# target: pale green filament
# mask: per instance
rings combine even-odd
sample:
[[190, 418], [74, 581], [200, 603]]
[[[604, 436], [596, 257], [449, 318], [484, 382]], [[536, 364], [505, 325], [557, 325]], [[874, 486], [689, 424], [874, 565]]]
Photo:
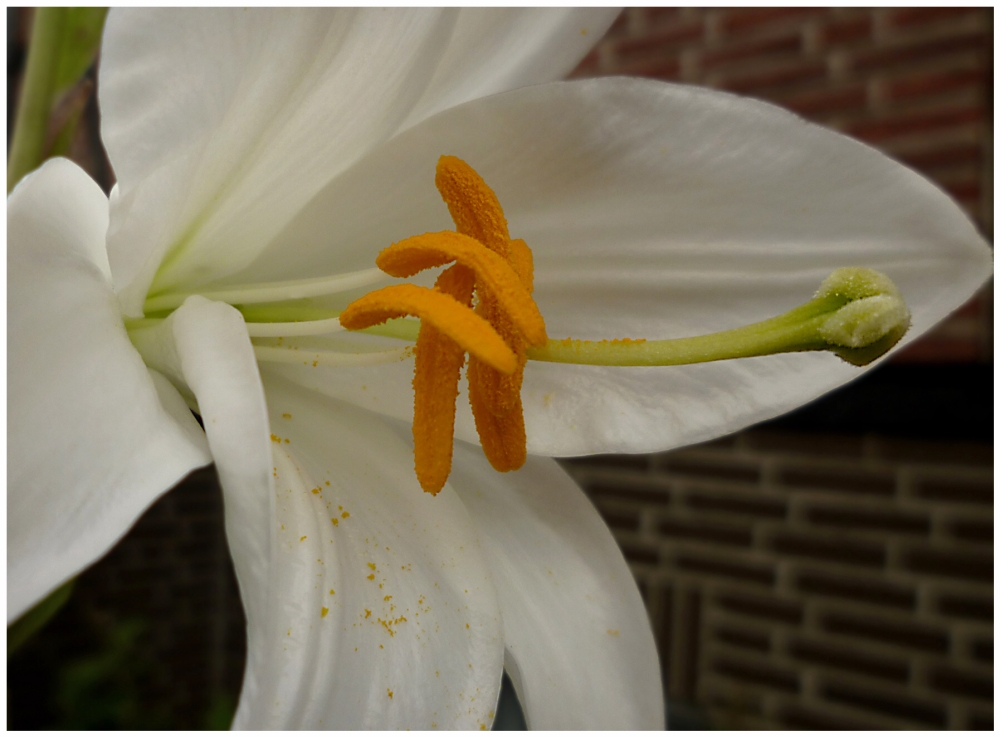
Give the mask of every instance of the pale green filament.
[[[690, 364], [802, 351], [831, 351], [849, 363], [864, 366], [890, 350], [909, 328], [910, 314], [894, 284], [884, 275], [868, 268], [839, 268], [826, 279], [812, 300], [778, 317], [730, 330], [694, 337], [660, 340], [549, 340], [545, 346], [527, 349], [528, 358], [536, 361], [609, 366], [665, 366]], [[282, 299], [271, 302], [256, 298], [252, 304], [240, 303], [233, 305], [244, 315], [251, 338], [320, 335], [340, 331], [339, 310], [316, 306], [307, 299]], [[337, 352], [304, 352], [284, 347], [254, 345], [258, 360], [328, 366], [367, 365], [401, 360], [411, 355], [410, 348], [365, 353]], [[415, 342], [421, 325], [418, 320], [399, 318], [361, 332]], [[304, 286], [311, 290], [323, 280], [304, 282], [269, 285], [255, 288], [254, 297], [272, 293], [287, 295]], [[328, 287], [370, 277], [362, 271], [325, 281]], [[162, 317], [127, 321], [130, 330], [158, 323]], [[220, 293], [204, 295], [218, 299]]]
[[225, 302], [231, 304], [249, 304], [268, 303], [334, 294], [379, 283], [387, 278], [387, 274], [376, 268], [325, 277], [272, 283], [264, 285], [235, 285], [212, 290], [187, 293], [166, 293], [150, 297], [145, 302], [144, 311], [147, 315], [165, 310], [173, 310], [180, 306], [189, 295], [196, 293], [211, 300]]

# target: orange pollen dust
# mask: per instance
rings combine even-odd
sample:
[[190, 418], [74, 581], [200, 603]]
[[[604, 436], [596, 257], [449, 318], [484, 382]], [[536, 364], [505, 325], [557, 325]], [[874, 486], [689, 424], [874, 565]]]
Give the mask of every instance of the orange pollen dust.
[[342, 327], [357, 331], [405, 314], [420, 318], [413, 383], [415, 396], [413, 429], [416, 473], [423, 490], [437, 495], [450, 475], [458, 384], [466, 353], [470, 354], [467, 372], [470, 402], [484, 452], [496, 471], [520, 469], [526, 459], [526, 439], [520, 393], [527, 347], [546, 344], [547, 338], [543, 319], [532, 297], [533, 265], [531, 250], [523, 240], [510, 240], [507, 222], [496, 195], [467, 163], [453, 156], [443, 156], [438, 160], [435, 183], [455, 223], [456, 230], [413, 236], [383, 249], [375, 263], [389, 275], [406, 278], [428, 268], [454, 264], [441, 273], [432, 289], [406, 284], [382, 288], [355, 301], [339, 316]]

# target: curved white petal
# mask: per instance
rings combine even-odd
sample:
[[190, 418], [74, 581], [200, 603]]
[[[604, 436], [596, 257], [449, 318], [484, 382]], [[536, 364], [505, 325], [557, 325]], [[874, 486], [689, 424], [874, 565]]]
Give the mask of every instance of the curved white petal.
[[8, 623], [42, 597], [105, 553], [158, 496], [191, 470], [210, 461], [203, 433], [175, 390], [160, 375], [148, 371], [127, 336], [112, 290], [104, 240], [108, 219], [107, 197], [78, 166], [57, 158], [23, 180], [7, 200], [8, 256], [8, 451], [7, 500]]
[[[285, 275], [347, 271], [369, 266], [379, 249], [409, 235], [453, 227], [432, 182], [438, 155], [457, 154], [474, 166], [497, 193], [509, 219], [512, 236], [525, 238], [535, 253], [535, 295], [552, 338], [667, 338], [703, 334], [774, 316], [808, 300], [826, 275], [839, 266], [865, 266], [882, 270], [896, 282], [914, 315], [906, 344], [963, 303], [991, 273], [991, 252], [954, 202], [926, 180], [874, 150], [768, 104], [723, 93], [644, 80], [617, 78], [541, 85], [490, 97], [447, 110], [392, 140], [322, 192], [276, 242], [327, 243], [327, 248], [288, 250]], [[525, 373], [524, 398], [530, 452], [549, 455], [652, 451], [700, 441], [788, 411], [861, 374], [832, 355], [800, 354], [673, 368], [610, 368], [530, 363]], [[410, 415], [405, 401], [379, 407], [371, 398], [401, 394], [399, 366], [300, 376], [328, 393], [402, 418]], [[458, 436], [473, 440], [467, 409], [461, 407]]]
[[446, 51], [428, 87], [402, 126], [408, 128], [445, 109], [478, 98], [525, 86], [558, 80], [570, 72], [602, 36], [621, 11], [615, 8], [463, 8], [460, 13]]
[[158, 267], [154, 290], [195, 286], [243, 267], [318, 189], [394, 132], [422, 94], [444, 50], [455, 19], [454, 11], [353, 9], [114, 10], [108, 17], [102, 49], [101, 94], [103, 140], [119, 181], [112, 202], [109, 252], [117, 289], [128, 314], [137, 314]]
[[491, 725], [503, 663], [501, 624], [489, 572], [481, 555], [474, 528], [461, 502], [448, 487], [435, 498], [422, 492], [415, 479], [408, 429], [346, 405], [327, 400], [264, 374], [273, 432], [274, 516], [244, 521], [242, 529], [229, 524], [231, 537], [271, 536], [275, 543], [267, 570], [241, 579], [242, 586], [267, 592], [266, 609], [255, 611], [248, 605], [248, 615], [264, 623], [261, 632], [251, 633], [247, 674], [235, 727], [277, 729], [450, 728], [477, 729]]
[[502, 475], [493, 471], [478, 447], [457, 442], [451, 482], [476, 523], [493, 576], [503, 617], [507, 665], [531, 729], [664, 729], [664, 700], [658, 658], [645, 607], [626, 563], [611, 534], [586, 496], [553, 460], [530, 455], [522, 470]]

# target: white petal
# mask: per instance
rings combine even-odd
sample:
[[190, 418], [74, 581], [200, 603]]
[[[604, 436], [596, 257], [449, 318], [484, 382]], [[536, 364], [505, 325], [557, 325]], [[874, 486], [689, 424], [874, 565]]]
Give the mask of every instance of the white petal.
[[394, 132], [423, 92], [450, 36], [455, 17], [453, 11], [352, 9], [335, 10], [237, 9], [209, 10], [115, 10], [108, 18], [102, 50], [101, 95], [103, 138], [118, 179], [117, 196], [113, 198], [109, 250], [117, 289], [129, 314], [137, 314], [158, 266], [156, 290], [197, 285], [242, 268], [319, 188]]
[[230, 535], [274, 539], [268, 570], [240, 579], [242, 586], [266, 592], [265, 609], [247, 611], [264, 629], [251, 635], [246, 680], [235, 727], [290, 729], [449, 728], [475, 729], [491, 725], [503, 662], [501, 624], [489, 573], [478, 547], [475, 530], [461, 502], [448, 487], [435, 498], [422, 492], [415, 479], [408, 428], [379, 420], [375, 415], [313, 395], [278, 379], [266, 378], [274, 454], [274, 513], [270, 518], [245, 519], [241, 530], [230, 524]]
[[621, 11], [615, 8], [465, 8], [461, 11], [446, 51], [427, 89], [402, 126], [408, 128], [445, 109], [478, 98], [525, 86], [558, 80], [570, 72], [602, 36]]
[[107, 197], [77, 165], [56, 158], [22, 181], [8, 199], [8, 548], [8, 623], [42, 597], [105, 553], [158, 496], [191, 470], [210, 461], [203, 433], [175, 390], [161, 376], [148, 372], [126, 333], [111, 287], [104, 241], [108, 218]]
[[531, 729], [664, 729], [664, 700], [658, 659], [646, 611], [632, 575], [609, 531], [585, 495], [552, 459], [530, 456], [522, 470], [502, 475], [492, 470], [479, 448], [458, 442], [450, 481], [476, 522], [493, 575], [503, 617], [507, 665]]
[[[872, 149], [767, 104], [707, 90], [634, 79], [601, 79], [536, 86], [479, 100], [448, 110], [395, 138], [322, 192], [278, 240], [330, 244], [286, 260], [286, 274], [346, 271], [369, 266], [380, 248], [410, 235], [453, 227], [433, 184], [435, 159], [446, 152], [467, 159], [496, 191], [508, 217], [512, 236], [525, 238], [535, 253], [535, 295], [552, 338], [668, 338], [703, 334], [774, 316], [807, 300], [833, 268], [862, 265], [884, 271], [898, 285], [914, 316], [905, 345], [963, 303], [991, 273], [991, 253], [969, 220], [948, 197], [923, 178]], [[524, 397], [530, 452], [551, 455], [654, 451], [707, 439], [790, 410], [861, 374], [832, 355], [801, 354], [674, 368], [613, 368], [528, 364]], [[367, 371], [338, 374], [337, 385], [323, 388], [333, 396], [368, 398], [398, 392], [399, 367], [374, 367]], [[468, 415], [459, 418], [459, 436], [470, 440]], [[405, 402], [384, 411], [406, 417]]]

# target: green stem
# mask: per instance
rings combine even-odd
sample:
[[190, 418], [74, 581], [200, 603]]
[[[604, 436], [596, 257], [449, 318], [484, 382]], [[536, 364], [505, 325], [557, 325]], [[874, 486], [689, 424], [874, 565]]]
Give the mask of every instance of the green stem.
[[36, 8], [25, 72], [14, 131], [8, 156], [7, 187], [9, 193], [21, 178], [39, 166], [43, 162], [48, 120], [55, 92], [59, 62], [58, 50], [62, 38], [67, 9], [52, 7]]

